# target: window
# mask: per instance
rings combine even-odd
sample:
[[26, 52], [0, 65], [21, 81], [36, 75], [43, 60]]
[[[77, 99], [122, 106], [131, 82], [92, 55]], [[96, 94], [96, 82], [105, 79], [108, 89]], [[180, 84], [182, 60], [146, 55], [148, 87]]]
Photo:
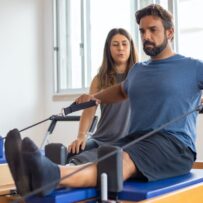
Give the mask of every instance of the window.
[[91, 3], [90, 12], [92, 17], [91, 20], [91, 46], [90, 44], [91, 50], [91, 72], [90, 74], [91, 78], [95, 76], [102, 61], [103, 54], [103, 50], [106, 37], [109, 31], [113, 28], [120, 27], [124, 28], [130, 32], [131, 34], [135, 28], [135, 26], [134, 9], [131, 10], [132, 4], [131, 0], [106, 0], [98, 1], [92, 0]]
[[57, 93], [76, 93], [82, 91], [86, 88], [88, 88], [92, 79], [97, 72], [102, 60], [104, 42], [110, 29], [117, 27], [123, 27], [132, 33], [135, 29], [135, 18], [134, 20], [135, 6], [133, 0], [104, 0], [100, 1], [90, 0], [54, 0], [55, 32], [55, 91]]
[[76, 89], [81, 87], [83, 82], [81, 65], [82, 67], [82, 60], [81, 53], [82, 49], [81, 36], [81, 11], [80, 9], [82, 5], [80, 0], [74, 0], [70, 1], [66, 0], [54, 0], [55, 22], [55, 48], [54, 46], [55, 54], [55, 78], [56, 82], [55, 89], [56, 92], [62, 92], [67, 89], [72, 89], [72, 88]]
[[142, 45], [140, 40], [139, 33], [135, 19], [135, 11], [151, 3], [159, 3], [167, 9], [171, 7], [173, 1], [169, 0], [112, 0], [53, 0], [54, 4], [55, 34], [54, 48], [55, 64], [55, 93], [63, 93], [70, 94], [84, 92], [85, 89], [89, 87], [91, 80], [95, 76], [102, 61], [104, 43], [107, 35], [111, 28], [120, 27], [124, 28], [130, 32], [134, 40], [136, 46], [140, 52], [141, 59], [147, 58], [142, 50]]
[[179, 48], [178, 52], [184, 55], [189, 56], [196, 58], [202, 59], [203, 60], [202, 50], [203, 38], [202, 39], [203, 33], [203, 21], [201, 20], [203, 16], [202, 10], [203, 2], [199, 0], [180, 0], [178, 6], [178, 12], [179, 20], [178, 18], [179, 32]]

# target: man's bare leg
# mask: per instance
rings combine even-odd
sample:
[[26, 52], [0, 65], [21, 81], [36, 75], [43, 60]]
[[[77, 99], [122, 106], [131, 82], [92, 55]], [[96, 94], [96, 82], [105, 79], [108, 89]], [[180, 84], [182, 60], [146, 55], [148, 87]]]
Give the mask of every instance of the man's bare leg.
[[126, 180], [131, 177], [135, 174], [137, 170], [135, 165], [131, 158], [130, 157], [128, 153], [124, 152], [123, 153], [123, 180]]
[[[62, 177], [75, 171], [82, 166], [58, 166], [42, 155], [40, 151], [36, 145], [28, 138], [24, 138], [22, 142], [22, 151], [19, 152], [23, 159], [23, 164], [26, 168], [27, 171], [31, 178], [27, 178], [27, 181], [32, 181], [28, 184], [31, 185], [32, 190], [38, 189], [44, 187], [39, 194], [46, 195], [51, 193], [58, 185], [62, 185], [72, 187], [83, 187], [96, 186], [97, 182], [97, 166], [98, 165], [94, 164], [88, 167], [69, 178], [68, 179], [60, 180]], [[136, 172], [136, 168], [133, 163], [128, 154], [124, 152], [123, 155], [123, 179], [125, 180], [131, 176]], [[11, 171], [16, 172], [16, 175], [20, 175], [15, 170], [15, 168], [10, 167]], [[10, 160], [15, 159], [15, 157], [11, 155]], [[44, 188], [47, 184], [49, 187]], [[9, 147], [7, 155], [10, 149]], [[50, 183], [54, 183], [51, 186]]]
[[[80, 171], [72, 176], [67, 178], [68, 179], [61, 180], [59, 184], [64, 186], [73, 187], [92, 187], [96, 186], [97, 182], [97, 166], [96, 164], [92, 164], [92, 165]], [[123, 180], [125, 180], [132, 176], [136, 172], [136, 168], [133, 162], [130, 158], [128, 154], [125, 152], [123, 152]], [[60, 166], [60, 176], [61, 178], [75, 171], [84, 166], [85, 165], [80, 165], [78, 166]]]
[[[92, 187], [96, 186], [97, 182], [97, 165], [95, 164], [91, 164], [93, 165], [88, 166], [82, 170], [71, 176], [65, 179], [60, 181], [59, 185], [61, 185], [71, 187]], [[60, 177], [62, 178], [73, 172], [86, 165], [87, 164], [82, 164], [84, 165], [72, 166], [59, 166], [60, 170]]]

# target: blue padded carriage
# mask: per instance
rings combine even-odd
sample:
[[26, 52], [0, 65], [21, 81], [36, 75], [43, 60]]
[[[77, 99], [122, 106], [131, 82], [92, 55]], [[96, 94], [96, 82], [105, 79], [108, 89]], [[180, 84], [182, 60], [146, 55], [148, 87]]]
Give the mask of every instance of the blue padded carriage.
[[[125, 181], [123, 191], [119, 193], [119, 200], [138, 201], [155, 197], [190, 186], [203, 182], [203, 169], [192, 169], [191, 172], [185, 175], [175, 177], [157, 181], [151, 182], [140, 182], [132, 180]], [[88, 199], [90, 198], [94, 198], [99, 196], [99, 191], [95, 188], [80, 188], [74, 189], [66, 188], [62, 188], [54, 191], [51, 195], [44, 197], [32, 197], [26, 202], [31, 203], [62, 203], [75, 202]]]

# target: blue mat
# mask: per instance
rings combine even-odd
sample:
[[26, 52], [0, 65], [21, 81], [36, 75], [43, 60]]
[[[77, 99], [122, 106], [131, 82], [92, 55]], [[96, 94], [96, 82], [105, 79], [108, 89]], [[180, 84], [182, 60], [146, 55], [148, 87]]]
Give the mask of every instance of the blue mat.
[[4, 157], [3, 156], [3, 140], [1, 136], [0, 137], [0, 158]]
[[3, 157], [0, 158], [0, 164], [5, 163], [6, 163], [6, 160], [3, 154]]
[[[123, 191], [119, 193], [119, 199], [122, 200], [135, 201], [139, 201], [171, 192], [189, 186], [202, 182], [203, 182], [203, 170], [199, 169], [192, 169], [191, 172], [185, 175], [153, 182], [141, 182], [129, 180], [124, 183], [124, 187]], [[65, 203], [79, 201], [84, 200], [90, 198], [97, 197], [100, 193], [94, 188], [85, 188], [73, 189], [67, 188], [65, 189], [59, 189], [54, 192], [50, 195], [45, 197], [33, 197], [25, 202], [32, 203]]]
[[4, 145], [2, 137], [0, 135], [0, 163], [5, 163], [6, 162], [5, 157], [4, 151], [3, 148], [3, 143]]
[[123, 200], [135, 201], [142, 200], [158, 196], [189, 186], [202, 182], [203, 182], [203, 170], [201, 169], [192, 169], [191, 172], [185, 175], [179, 176], [158, 181], [143, 183], [144, 182], [130, 181], [126, 181], [124, 184], [124, 190], [119, 194], [119, 198]]

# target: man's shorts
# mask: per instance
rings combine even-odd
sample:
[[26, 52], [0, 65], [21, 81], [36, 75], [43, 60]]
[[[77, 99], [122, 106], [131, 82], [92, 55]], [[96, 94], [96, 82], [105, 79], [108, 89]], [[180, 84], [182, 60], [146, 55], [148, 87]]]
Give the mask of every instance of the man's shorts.
[[[186, 146], [173, 135], [164, 134], [160, 133], [157, 133], [132, 145], [126, 148], [125, 145], [133, 141], [137, 138], [136, 134], [131, 134], [121, 139], [113, 145], [123, 147], [124, 152], [127, 152], [134, 163], [137, 169], [137, 173], [135, 174], [134, 178], [141, 179], [148, 181], [153, 181], [167, 178], [185, 174], [189, 172], [195, 159], [195, 153], [191, 149]], [[140, 135], [137, 137], [142, 137]]]

